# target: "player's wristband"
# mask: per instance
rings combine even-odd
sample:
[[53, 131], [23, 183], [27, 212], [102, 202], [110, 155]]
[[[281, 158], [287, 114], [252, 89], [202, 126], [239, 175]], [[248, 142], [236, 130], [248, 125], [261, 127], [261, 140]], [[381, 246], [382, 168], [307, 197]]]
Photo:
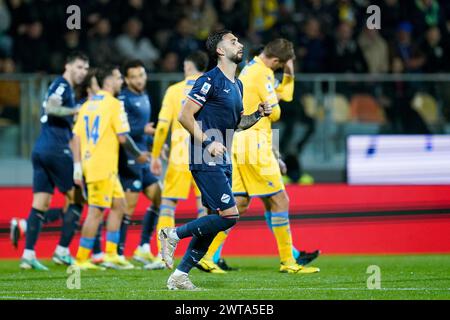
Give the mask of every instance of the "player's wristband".
[[80, 162], [75, 162], [74, 164], [73, 179], [76, 180], [81, 180], [83, 175], [82, 174], [82, 167]]
[[209, 138], [208, 138], [202, 142], [203, 149], [204, 148], [206, 148], [214, 141]]

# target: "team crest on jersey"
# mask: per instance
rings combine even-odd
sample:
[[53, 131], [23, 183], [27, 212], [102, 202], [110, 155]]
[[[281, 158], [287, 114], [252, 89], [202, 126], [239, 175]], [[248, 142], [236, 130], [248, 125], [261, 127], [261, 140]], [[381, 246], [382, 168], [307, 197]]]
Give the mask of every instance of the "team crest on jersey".
[[221, 201], [224, 203], [228, 204], [231, 198], [230, 195], [226, 194], [223, 194], [221, 198]]
[[209, 91], [211, 87], [211, 84], [210, 84], [206, 82], [205, 82], [202, 87], [200, 91], [203, 94], [207, 94]]
[[140, 180], [136, 180], [133, 182], [133, 186], [137, 189], [141, 188], [142, 184]]

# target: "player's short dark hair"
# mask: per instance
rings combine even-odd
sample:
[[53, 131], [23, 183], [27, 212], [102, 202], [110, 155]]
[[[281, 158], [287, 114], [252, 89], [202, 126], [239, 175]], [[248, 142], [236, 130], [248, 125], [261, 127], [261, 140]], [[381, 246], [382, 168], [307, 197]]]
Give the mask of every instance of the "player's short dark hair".
[[189, 61], [193, 63], [198, 71], [202, 72], [206, 71], [207, 68], [209, 63], [209, 59], [207, 54], [203, 51], [198, 50], [188, 55], [185, 59], [185, 61]]
[[217, 59], [218, 55], [217, 54], [217, 47], [219, 42], [223, 40], [223, 38], [226, 34], [230, 34], [233, 32], [232, 31], [224, 29], [225, 30], [221, 30], [211, 33], [208, 37], [206, 43], [206, 47], [210, 56], [214, 58], [215, 59]]
[[79, 86], [77, 88], [77, 96], [78, 100], [80, 100], [86, 98], [88, 95], [87, 90], [91, 85], [91, 83], [92, 79], [97, 77], [97, 69], [95, 68], [90, 68], [87, 75], [86, 76]]
[[87, 62], [89, 62], [89, 60], [88, 56], [84, 53], [80, 51], [76, 51], [69, 53], [66, 57], [65, 63], [67, 64], [72, 63], [77, 60], [81, 60]]
[[144, 64], [141, 60], [136, 59], [134, 60], [129, 60], [124, 63], [122, 67], [122, 72], [124, 76], [127, 76], [128, 72], [128, 70], [133, 68], [142, 67], [145, 69], [145, 65]]
[[285, 62], [295, 57], [293, 43], [283, 38], [278, 38], [270, 42], [265, 46], [263, 51], [266, 57], [271, 58], [278, 58], [281, 62]]
[[113, 74], [114, 70], [120, 70], [119, 66], [111, 65], [109, 66], [104, 66], [97, 69], [96, 76], [97, 80], [100, 87], [101, 88], [103, 88], [104, 83], [105, 79]]

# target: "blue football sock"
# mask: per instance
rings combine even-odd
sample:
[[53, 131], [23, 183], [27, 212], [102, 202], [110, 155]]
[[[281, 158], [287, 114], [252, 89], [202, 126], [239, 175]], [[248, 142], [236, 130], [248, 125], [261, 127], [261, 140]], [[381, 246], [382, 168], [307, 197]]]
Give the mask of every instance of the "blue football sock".
[[82, 205], [76, 204], [71, 204], [68, 208], [64, 215], [61, 235], [59, 241], [59, 245], [68, 248], [73, 238], [78, 227], [78, 223], [80, 219], [82, 211]]
[[271, 230], [272, 232], [272, 224], [271, 220], [272, 218], [272, 213], [269, 211], [265, 211], [264, 214], [265, 219], [268, 226]]
[[131, 218], [129, 215], [125, 214], [124, 213], [122, 220], [122, 222], [120, 228], [120, 234], [119, 238], [117, 251], [118, 255], [123, 255], [126, 239], [128, 228], [131, 222]]
[[102, 252], [101, 245], [102, 239], [102, 235], [103, 223], [104, 222], [100, 223], [96, 234], [94, 243], [93, 248], [93, 252], [94, 254], [98, 254]]
[[196, 235], [198, 237], [214, 234], [215, 236], [218, 232], [227, 230], [236, 224], [238, 216], [229, 217], [225, 218], [217, 214], [212, 214], [196, 219], [175, 229], [177, 234], [180, 239]]
[[223, 246], [223, 245], [222, 243], [216, 251], [213, 257], [213, 262], [217, 264], [219, 261], [221, 257], [221, 253]]
[[45, 219], [44, 216], [44, 212], [33, 208], [30, 211], [29, 216], [27, 220], [26, 239], [26, 243], [25, 248], [29, 250], [34, 250], [35, 245], [37, 241], [40, 230]]
[[193, 235], [187, 250], [180, 263], [177, 269], [183, 272], [188, 273], [203, 257], [206, 253], [210, 244], [211, 244], [217, 233], [216, 234], [210, 233], [212, 234], [204, 235], [200, 237]]
[[141, 234], [141, 235], [140, 245], [148, 244], [150, 241], [152, 234], [156, 228], [158, 222], [159, 216], [159, 208], [156, 207], [152, 205], [147, 210], [144, 216], [142, 229]]

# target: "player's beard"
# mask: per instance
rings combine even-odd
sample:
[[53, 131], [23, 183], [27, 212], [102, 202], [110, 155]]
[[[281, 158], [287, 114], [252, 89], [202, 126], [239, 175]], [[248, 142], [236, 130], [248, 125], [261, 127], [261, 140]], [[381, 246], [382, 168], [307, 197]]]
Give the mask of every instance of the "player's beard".
[[243, 59], [243, 54], [241, 53], [237, 53], [230, 59], [233, 63], [237, 64], [241, 63]]
[[141, 89], [138, 88], [138, 87], [131, 84], [128, 84], [128, 87], [134, 91], [140, 94], [142, 94], [144, 92], [145, 88], [145, 86]]

